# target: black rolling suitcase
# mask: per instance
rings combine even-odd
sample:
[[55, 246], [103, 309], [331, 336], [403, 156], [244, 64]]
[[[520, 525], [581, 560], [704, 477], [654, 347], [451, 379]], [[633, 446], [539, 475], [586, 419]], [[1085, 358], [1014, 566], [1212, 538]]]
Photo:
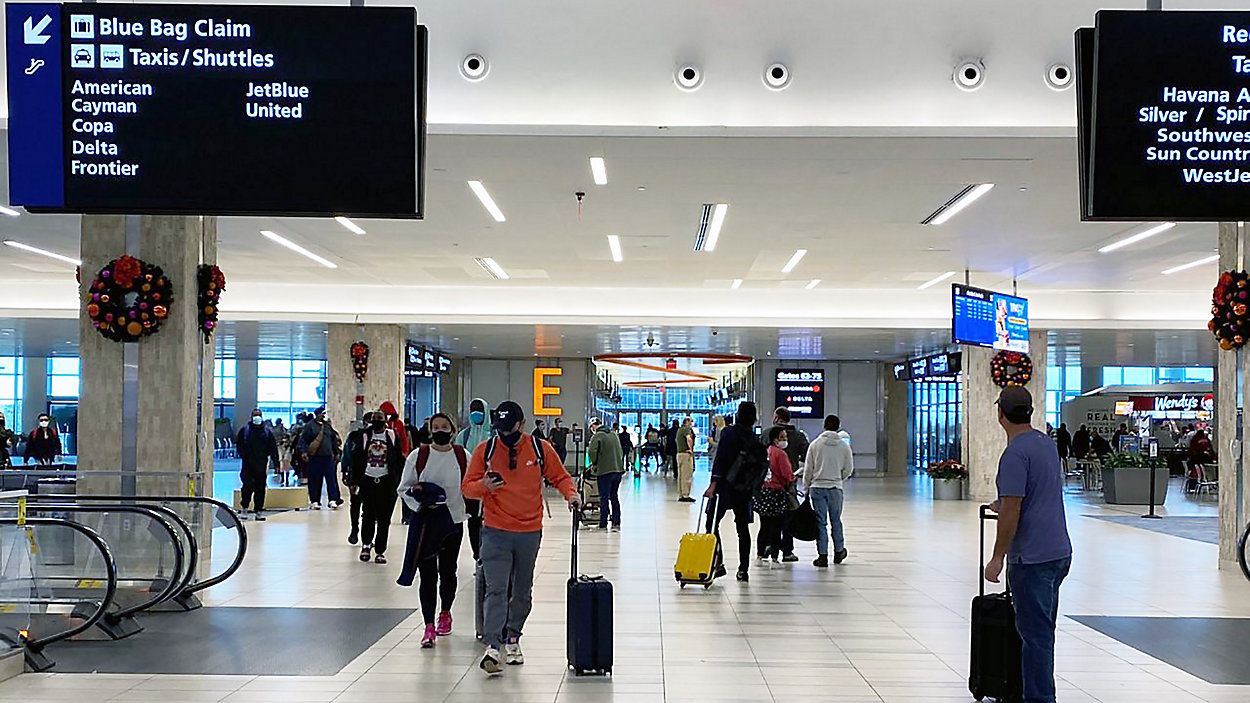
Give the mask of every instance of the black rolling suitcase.
[[[979, 572], [979, 595], [973, 599], [971, 613], [971, 657], [968, 689], [978, 701], [988, 698], [1004, 703], [1018, 703], [1022, 700], [1021, 641], [1015, 626], [1014, 608], [1009, 585], [1003, 593], [986, 594], [984, 573]], [[980, 506], [980, 571], [985, 563], [985, 522], [997, 520], [997, 516], [986, 506]], [[1002, 581], [1007, 582], [1005, 570]]]
[[569, 666], [577, 676], [589, 673], [611, 674], [613, 662], [613, 591], [611, 583], [601, 576], [593, 577], [579, 575], [577, 563], [577, 535], [579, 530], [580, 514], [573, 516], [572, 541], [571, 576], [568, 582], [567, 607], [567, 656]]

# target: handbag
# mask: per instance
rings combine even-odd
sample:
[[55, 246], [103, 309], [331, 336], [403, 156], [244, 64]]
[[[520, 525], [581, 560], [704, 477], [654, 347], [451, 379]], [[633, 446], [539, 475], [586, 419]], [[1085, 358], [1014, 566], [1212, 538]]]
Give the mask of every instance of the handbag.
[[820, 526], [815, 512], [811, 505], [810, 497], [806, 497], [796, 510], [790, 513], [789, 530], [794, 539], [807, 542], [815, 541], [820, 533]]
[[793, 512], [797, 510], [801, 507], [801, 503], [798, 498], [797, 491], [797, 483], [791, 483], [787, 488], [785, 492], [786, 508], [788, 512]]

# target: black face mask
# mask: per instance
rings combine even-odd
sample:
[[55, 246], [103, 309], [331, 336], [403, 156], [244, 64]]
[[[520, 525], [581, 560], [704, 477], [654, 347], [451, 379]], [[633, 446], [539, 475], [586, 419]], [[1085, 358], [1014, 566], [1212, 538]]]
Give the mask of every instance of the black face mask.
[[436, 431], [431, 434], [432, 443], [439, 446], [445, 446], [450, 444], [452, 440], [452, 433], [448, 431]]
[[519, 430], [507, 433], [500, 432], [499, 435], [504, 444], [509, 447], [515, 447], [519, 442], [522, 434]]
[[371, 427], [374, 432], [380, 432], [386, 429], [386, 425], [385, 421], [375, 421], [371, 423]]

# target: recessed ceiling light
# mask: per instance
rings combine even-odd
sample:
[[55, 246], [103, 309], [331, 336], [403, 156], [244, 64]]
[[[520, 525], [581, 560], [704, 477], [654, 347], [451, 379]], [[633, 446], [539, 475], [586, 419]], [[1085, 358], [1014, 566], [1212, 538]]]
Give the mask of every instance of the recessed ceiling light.
[[342, 226], [357, 235], [365, 235], [366, 231], [347, 217], [342, 216], [338, 216], [333, 219]]
[[11, 217], [19, 217], [21, 213], [13, 208], [5, 206], [0, 206], [0, 214]]
[[797, 249], [787, 263], [782, 267], [782, 273], [790, 273], [797, 265], [807, 253], [807, 249]]
[[67, 256], [35, 247], [13, 240], [7, 240], [3, 243], [14, 248], [47, 257], [77, 266], [81, 266], [81, 261], [77, 259]]
[[731, 289], [737, 289], [743, 284], [743, 279], [734, 279], [731, 284]]
[[613, 261], [619, 263], [623, 261], [623, 256], [619, 236], [615, 235], [607, 235], [608, 244], [610, 248]]
[[693, 250], [710, 252], [715, 249], [727, 210], [727, 204], [703, 204], [702, 212]]
[[607, 185], [606, 165], [603, 157], [591, 157], [589, 161], [593, 178], [596, 185]]
[[507, 281], [510, 277], [506, 271], [492, 258], [488, 257], [476, 257], [475, 261], [494, 278]]
[[822, 282], [821, 279], [813, 279], [804, 287], [808, 290], [814, 289]]
[[1160, 224], [1153, 226], [1141, 232], [1129, 236], [1112, 243], [1099, 249], [1099, 253], [1108, 253], [1158, 234], [1169, 230], [1175, 227], [1176, 223], [1172, 222], [1165, 222]]
[[333, 269], [339, 268], [336, 264], [273, 232], [268, 230], [261, 230], [260, 234], [280, 245], [308, 258], [328, 268]]
[[502, 223], [506, 221], [506, 218], [489, 193], [485, 188], [481, 181], [473, 180], [469, 180], [468, 184], [483, 206], [497, 222]]
[[1161, 272], [1164, 275], [1170, 275], [1193, 268], [1216, 262], [1219, 258], [1218, 253], [1186, 264], [1167, 269]]
[[917, 290], [925, 290], [952, 277], [956, 275], [956, 271], [948, 271], [918, 286]]
[[941, 207], [922, 221], [921, 224], [928, 225], [940, 225], [946, 222], [994, 188], [994, 183], [984, 183], [967, 186]]

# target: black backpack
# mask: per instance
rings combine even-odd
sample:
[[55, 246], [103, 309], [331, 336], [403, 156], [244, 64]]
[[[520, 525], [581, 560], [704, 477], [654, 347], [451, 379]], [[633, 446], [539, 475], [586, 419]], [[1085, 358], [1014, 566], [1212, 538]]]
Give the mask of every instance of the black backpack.
[[725, 480], [729, 487], [736, 492], [748, 495], [754, 495], [763, 485], [768, 474], [769, 466], [767, 455], [767, 449], [751, 435], [746, 441], [745, 445], [734, 460], [726, 474]]

